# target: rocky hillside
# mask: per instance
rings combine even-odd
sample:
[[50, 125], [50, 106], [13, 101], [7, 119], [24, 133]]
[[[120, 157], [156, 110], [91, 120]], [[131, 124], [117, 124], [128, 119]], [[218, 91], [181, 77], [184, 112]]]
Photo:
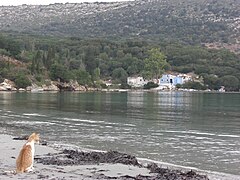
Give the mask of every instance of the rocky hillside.
[[147, 0], [139, 1], [135, 1], [107, 3], [87, 3], [73, 4], [69, 3], [63, 4], [40, 5], [4, 6], [0, 6], [0, 31], [22, 32], [40, 35], [78, 36], [76, 37], [117, 36], [127, 37], [132, 36], [139, 36], [151, 38], [158, 38], [170, 40], [179, 40], [189, 44], [210, 43], [218, 42], [223, 43], [240, 44], [240, 0]]

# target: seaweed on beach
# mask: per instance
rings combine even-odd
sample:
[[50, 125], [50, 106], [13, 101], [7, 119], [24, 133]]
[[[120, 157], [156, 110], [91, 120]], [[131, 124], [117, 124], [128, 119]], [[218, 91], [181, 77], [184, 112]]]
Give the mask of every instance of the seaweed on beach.
[[62, 166], [71, 165], [81, 165], [90, 164], [109, 163], [119, 163], [127, 165], [141, 166], [138, 162], [135, 156], [129, 155], [124, 153], [116, 152], [118, 151], [98, 152], [85, 152], [81, 151], [69, 150], [66, 149], [62, 151], [64, 152], [51, 156], [47, 156], [42, 158], [37, 158], [36, 160], [41, 163], [51, 165], [58, 165]]
[[[171, 169], [159, 167], [157, 164], [153, 163], [152, 164], [148, 164], [146, 168], [147, 168], [151, 171], [149, 172], [152, 173], [158, 174], [155, 177], [160, 180], [171, 180], [169, 179], [178, 180], [183, 180], [181, 179], [188, 180], [208, 180], [208, 177], [205, 175], [201, 175], [196, 173], [195, 171], [191, 170], [186, 172], [178, 170]], [[144, 178], [142, 179], [141, 178], [138, 180], [145, 180]], [[149, 180], [151, 180], [150, 178]]]
[[13, 140], [26, 140], [30, 137], [27, 135], [23, 135], [25, 136], [13, 137]]
[[[11, 139], [16, 140], [28, 140], [29, 136], [30, 135], [25, 135], [23, 136], [14, 137]], [[39, 143], [40, 145], [47, 146], [47, 141], [43, 140], [40, 140]]]
[[49, 154], [43, 157], [36, 158], [36, 162], [48, 165], [56, 165], [60, 166], [75, 165], [85, 165], [105, 163], [119, 163], [127, 165], [131, 165], [135, 166], [142, 167], [149, 169], [151, 176], [147, 176], [139, 175], [135, 177], [130, 176], [112, 177], [108, 177], [104, 175], [98, 175], [98, 177], [94, 177], [94, 179], [107, 179], [130, 180], [208, 180], [208, 177], [205, 175], [201, 175], [192, 170], [187, 172], [165, 168], [159, 167], [156, 163], [149, 164], [145, 167], [138, 162], [135, 156], [130, 155], [122, 153], [116, 151], [100, 152], [86, 152], [74, 150], [69, 150], [65, 149], [60, 153], [53, 154]]

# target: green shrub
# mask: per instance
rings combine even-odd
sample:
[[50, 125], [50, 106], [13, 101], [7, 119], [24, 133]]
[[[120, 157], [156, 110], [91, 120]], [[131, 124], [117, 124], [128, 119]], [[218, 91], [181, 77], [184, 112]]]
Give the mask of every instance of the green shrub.
[[220, 84], [224, 86], [227, 91], [238, 91], [239, 89], [239, 81], [237, 77], [230, 75], [226, 75], [228, 76], [223, 76], [220, 80]]
[[10, 56], [10, 54], [7, 50], [3, 49], [0, 49], [0, 55], [3, 55]]
[[19, 88], [26, 88], [26, 87], [31, 85], [31, 81], [25, 76], [27, 75], [25, 75], [21, 73], [17, 75], [15, 81], [14, 81], [18, 89]]
[[126, 83], [124, 83], [120, 85], [120, 89], [131, 89], [131, 86]]
[[182, 85], [182, 88], [189, 89], [204, 90], [208, 89], [207, 88], [207, 87], [199, 82], [189, 81], [190, 82], [186, 82], [186, 83]]
[[92, 84], [91, 75], [87, 72], [84, 70], [76, 70], [78, 71], [74, 71], [74, 74], [76, 79], [80, 85], [90, 85]]
[[144, 89], [149, 89], [158, 87], [160, 85], [153, 83], [155, 82], [148, 82], [148, 83], [144, 85]]
[[107, 85], [104, 83], [102, 83], [100, 84], [101, 88], [106, 89], [107, 89]]

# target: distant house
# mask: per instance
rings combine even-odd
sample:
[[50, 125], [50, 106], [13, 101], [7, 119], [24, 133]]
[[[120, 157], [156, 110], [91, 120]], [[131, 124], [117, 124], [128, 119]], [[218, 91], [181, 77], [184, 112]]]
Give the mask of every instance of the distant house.
[[174, 74], [163, 74], [159, 81], [159, 85], [160, 89], [173, 89], [175, 88], [177, 84], [184, 84], [186, 82], [191, 80], [192, 79], [191, 76], [184, 74], [172, 75]]
[[221, 92], [225, 92], [225, 87], [223, 86], [222, 85], [218, 91]]
[[106, 80], [108, 81], [104, 81], [104, 82], [106, 85], [108, 87], [112, 85], [112, 80]]
[[134, 87], [138, 88], [142, 87], [146, 84], [147, 84], [148, 81], [146, 80], [142, 77], [128, 77], [127, 80], [127, 84], [131, 86], [132, 87]]
[[[160, 89], [175, 89], [177, 84], [183, 84], [188, 81], [192, 80], [192, 77], [186, 74], [163, 74], [161, 78], [159, 79], [157, 79], [151, 80], [155, 83], [159, 85], [160, 86], [156, 89], [162, 90]], [[142, 87], [149, 82], [149, 81], [145, 79], [142, 77], [128, 77], [127, 80], [127, 84], [131, 86], [131, 87], [140, 88]]]

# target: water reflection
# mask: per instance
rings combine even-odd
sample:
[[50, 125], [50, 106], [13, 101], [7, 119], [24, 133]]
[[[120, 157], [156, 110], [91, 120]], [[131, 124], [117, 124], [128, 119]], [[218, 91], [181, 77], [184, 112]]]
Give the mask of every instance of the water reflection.
[[181, 165], [190, 166], [217, 171], [239, 174], [240, 150], [240, 98], [239, 94], [226, 94], [175, 92], [156, 92], [102, 93], [98, 92], [84, 93], [46, 93], [42, 94], [20, 93], [0, 93], [0, 127], [6, 131], [21, 134], [25, 134], [34, 131], [38, 131], [46, 138], [51, 141], [60, 141], [64, 143], [71, 143], [86, 148], [107, 150], [112, 149], [131, 153], [137, 156]]

